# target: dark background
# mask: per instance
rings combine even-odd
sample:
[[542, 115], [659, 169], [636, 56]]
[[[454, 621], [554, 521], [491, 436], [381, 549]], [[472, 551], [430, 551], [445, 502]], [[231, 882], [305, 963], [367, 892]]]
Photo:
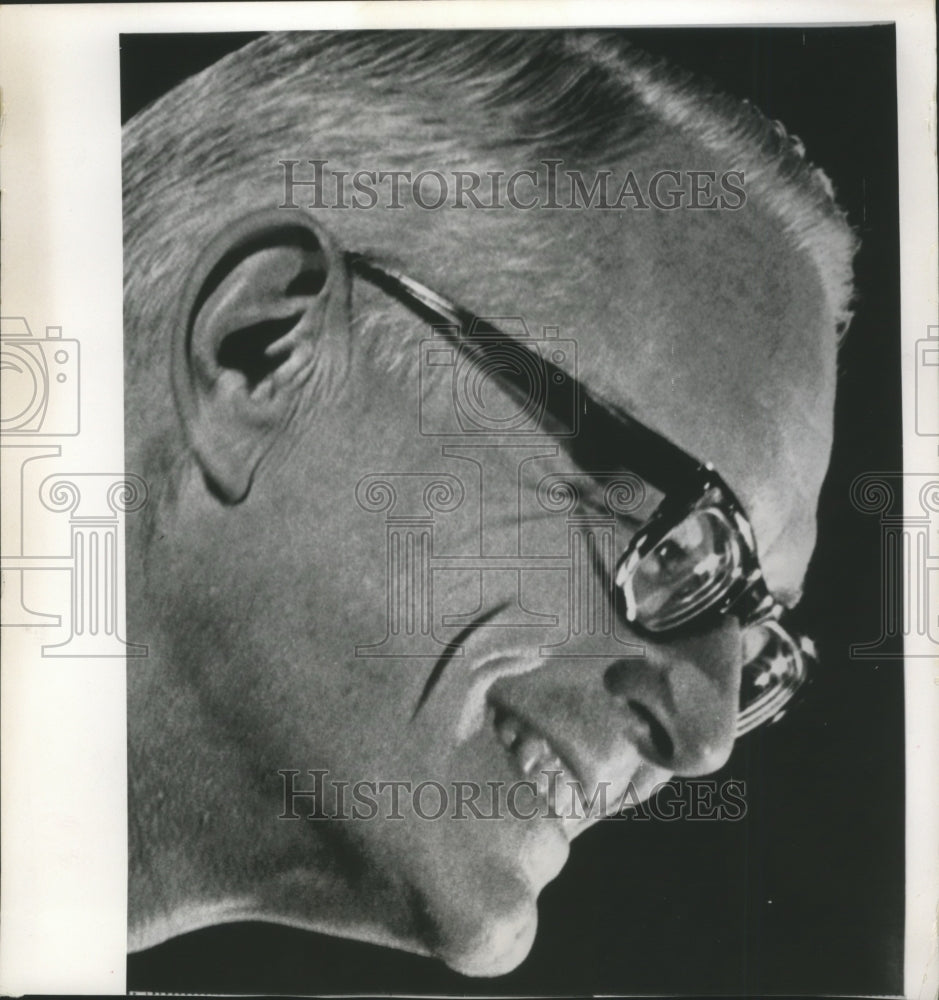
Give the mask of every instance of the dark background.
[[[863, 241], [856, 267], [859, 295], [855, 320], [842, 350], [834, 459], [821, 501], [819, 541], [799, 613], [816, 638], [825, 665], [803, 704], [780, 724], [742, 739], [718, 779], [732, 777], [746, 781], [747, 816], [740, 822], [687, 823], [606, 821], [576, 841], [566, 870], [540, 897], [540, 932], [529, 959], [514, 973], [496, 980], [467, 980], [437, 962], [367, 945], [265, 924], [233, 924], [190, 934], [128, 958], [128, 989], [202, 992], [527, 994], [664, 993], [902, 993], [904, 885], [904, 770], [901, 660], [850, 660], [848, 647], [880, 636], [880, 530], [877, 515], [859, 513], [849, 502], [849, 485], [860, 472], [901, 469], [895, 37], [892, 24], [856, 28], [758, 29], [657, 29], [626, 32], [638, 45], [714, 80], [722, 89], [751, 101], [804, 140], [812, 160], [825, 168]], [[125, 120], [171, 87], [256, 35], [123, 35], [121, 41], [122, 111]]]

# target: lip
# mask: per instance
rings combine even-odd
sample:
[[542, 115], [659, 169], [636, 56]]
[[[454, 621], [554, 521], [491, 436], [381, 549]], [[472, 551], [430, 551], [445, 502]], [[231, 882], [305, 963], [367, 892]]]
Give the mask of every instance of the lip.
[[[513, 717], [533, 736], [545, 742], [551, 754], [559, 760], [563, 771], [561, 779], [569, 783], [574, 782], [584, 789], [583, 769], [571, 747], [563, 741], [548, 734], [528, 716], [503, 700], [489, 696], [486, 700], [487, 708], [487, 717], [501, 714]], [[494, 733], [500, 747], [513, 761], [522, 779], [529, 778], [515, 752], [505, 747], [499, 739], [498, 735]], [[495, 726], [494, 717], [491, 721]]]
[[[550, 752], [560, 761], [568, 780], [582, 781], [579, 768], [571, 762], [571, 756], [570, 749], [547, 733], [524, 713], [501, 699], [489, 697], [486, 702], [490, 715], [514, 717], [528, 733], [546, 743]], [[506, 748], [509, 753], [514, 757], [514, 753]], [[522, 777], [528, 776], [523, 773]]]
[[[573, 785], [578, 788], [582, 802], [594, 802], [601, 784], [606, 785], [606, 793], [601, 801], [612, 803], [623, 801], [630, 787], [644, 801], [656, 784], [669, 778], [671, 774], [650, 764], [640, 757], [628, 774], [624, 774], [621, 781], [604, 780], [576, 745], [561, 737], [550, 733], [527, 713], [515, 707], [501, 691], [496, 696], [489, 690], [486, 695], [487, 713], [499, 711], [512, 715], [534, 735], [544, 740], [563, 768], [563, 772], [553, 787], [559, 791], [563, 787]], [[583, 830], [593, 825], [602, 816], [585, 809], [581, 815], [563, 815], [564, 809], [559, 809], [559, 820], [568, 839], [571, 840]], [[502, 752], [506, 754], [521, 777], [525, 778], [519, 761], [502, 744], [494, 730], [492, 735]]]
[[461, 744], [483, 729], [492, 728], [490, 715], [495, 711], [507, 712], [519, 719], [521, 723], [546, 742], [563, 765], [567, 780], [579, 784], [582, 790], [588, 787], [586, 776], [591, 772], [581, 755], [569, 742], [548, 732], [528, 715], [501, 694], [494, 695], [492, 689], [497, 681], [530, 673], [543, 667], [545, 660], [532, 654], [530, 650], [519, 649], [507, 652], [503, 650], [480, 661], [473, 670], [470, 682], [462, 697], [463, 706], [455, 728], [456, 743]]
[[[453, 730], [455, 745], [459, 746], [486, 732], [520, 778], [525, 779], [517, 760], [502, 744], [494, 729], [492, 714], [496, 711], [506, 712], [514, 716], [534, 734], [545, 740], [551, 751], [561, 762], [564, 772], [555, 787], [560, 788], [563, 782], [576, 785], [592, 801], [598, 783], [602, 780], [583, 751], [562, 736], [549, 732], [524, 710], [516, 706], [505, 690], [494, 690], [500, 681], [530, 673], [545, 667], [545, 661], [530, 648], [507, 649], [503, 648], [477, 660], [468, 677], [453, 694], [459, 698], [456, 723]], [[579, 817], [558, 817], [567, 839], [571, 841], [581, 830], [593, 825], [597, 818], [586, 813]], [[618, 799], [645, 768], [641, 757], [630, 776], [623, 775], [622, 787], [617, 783], [611, 788], [610, 799]]]

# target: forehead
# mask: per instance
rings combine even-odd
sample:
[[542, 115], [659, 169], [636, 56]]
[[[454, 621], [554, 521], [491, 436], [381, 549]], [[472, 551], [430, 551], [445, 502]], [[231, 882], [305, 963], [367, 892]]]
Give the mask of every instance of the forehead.
[[815, 541], [815, 511], [830, 452], [834, 396], [836, 337], [817, 273], [807, 254], [792, 247], [775, 219], [751, 200], [739, 211], [578, 212], [551, 221], [565, 230], [545, 241], [546, 251], [571, 278], [540, 312], [578, 342], [578, 377], [601, 397], [615, 402], [702, 461], [711, 461], [737, 494], [752, 520], [768, 584], [783, 600], [798, 593]]

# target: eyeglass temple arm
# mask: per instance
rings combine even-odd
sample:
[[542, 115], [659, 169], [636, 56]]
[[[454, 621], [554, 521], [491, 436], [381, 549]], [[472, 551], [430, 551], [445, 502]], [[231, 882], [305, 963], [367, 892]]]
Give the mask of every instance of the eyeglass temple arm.
[[[672, 442], [640, 423], [625, 412], [600, 401], [579, 381], [548, 358], [540, 355], [539, 364], [544, 369], [544, 409], [566, 434], [575, 435], [564, 440], [564, 445], [578, 465], [586, 472], [608, 472], [634, 471], [664, 493], [686, 490], [695, 480], [701, 464]], [[452, 339], [469, 358], [482, 364], [490, 355], [492, 342], [485, 339], [485, 335], [497, 335], [503, 344], [508, 341], [530, 351], [523, 341], [509, 337], [492, 324], [397, 270], [365, 254], [346, 252], [349, 269], [379, 288], [404, 301], [432, 326], [444, 325], [457, 329]], [[498, 376], [523, 406], [531, 403], [532, 385], [524, 370], [510, 365], [501, 365]]]

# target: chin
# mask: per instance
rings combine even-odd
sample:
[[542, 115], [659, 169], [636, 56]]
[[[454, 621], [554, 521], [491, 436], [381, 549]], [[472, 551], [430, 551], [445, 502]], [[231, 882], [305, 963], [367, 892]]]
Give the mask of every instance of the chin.
[[426, 884], [418, 893], [422, 908], [421, 920], [425, 929], [424, 941], [427, 951], [461, 974], [476, 977], [493, 977], [512, 972], [528, 955], [534, 942], [538, 926], [537, 893], [531, 884], [517, 872], [493, 866], [484, 871], [440, 872], [433, 886]]
[[531, 950], [537, 930], [537, 911], [533, 905], [512, 916], [487, 920], [486, 926], [478, 931], [476, 935], [459, 941], [454, 940], [438, 951], [438, 956], [452, 969], [466, 976], [481, 977], [495, 977], [509, 973], [522, 963]]

